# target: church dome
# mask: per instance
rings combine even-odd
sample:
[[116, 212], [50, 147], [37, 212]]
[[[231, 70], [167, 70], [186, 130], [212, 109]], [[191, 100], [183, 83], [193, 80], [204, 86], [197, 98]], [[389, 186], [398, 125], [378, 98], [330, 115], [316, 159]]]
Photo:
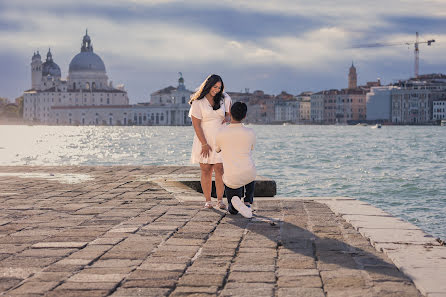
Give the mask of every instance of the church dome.
[[71, 61], [69, 65], [69, 72], [77, 71], [89, 71], [102, 72], [106, 72], [105, 65], [101, 58], [96, 54], [92, 52], [82, 52], [78, 54], [71, 60]]
[[50, 49], [47, 54], [47, 58], [45, 62], [42, 65], [42, 76], [45, 77], [49, 75], [50, 76], [60, 78], [61, 76], [61, 71], [59, 66], [53, 61], [51, 51], [50, 53]]
[[101, 58], [93, 52], [93, 47], [89, 36], [87, 31], [84, 37], [82, 41], [81, 52], [74, 57], [71, 61], [69, 65], [69, 73], [76, 72], [85, 72], [83, 71], [93, 72], [106, 73], [105, 65]]

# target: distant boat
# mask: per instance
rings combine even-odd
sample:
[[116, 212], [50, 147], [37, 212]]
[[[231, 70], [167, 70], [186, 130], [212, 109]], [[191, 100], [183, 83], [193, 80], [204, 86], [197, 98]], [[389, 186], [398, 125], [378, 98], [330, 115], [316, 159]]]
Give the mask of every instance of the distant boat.
[[368, 126], [368, 124], [366, 123], [360, 123], [356, 124], [356, 126]]
[[381, 124], [378, 123], [376, 124], [370, 128], [373, 128], [371, 129], [381, 128]]
[[446, 126], [446, 120], [441, 120], [441, 126]]

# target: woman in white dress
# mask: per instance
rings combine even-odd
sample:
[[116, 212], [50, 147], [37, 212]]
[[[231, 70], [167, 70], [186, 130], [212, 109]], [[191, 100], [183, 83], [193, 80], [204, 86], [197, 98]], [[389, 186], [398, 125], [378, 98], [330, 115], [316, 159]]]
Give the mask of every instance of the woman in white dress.
[[217, 207], [224, 210], [226, 207], [223, 201], [224, 186], [222, 178], [223, 174], [223, 167], [221, 154], [215, 151], [215, 141], [216, 135], [226, 122], [230, 121], [229, 113], [231, 102], [231, 98], [224, 92], [224, 85], [220, 76], [212, 74], [202, 83], [199, 89], [196, 93], [192, 94], [189, 103], [191, 107], [189, 112], [195, 132], [192, 149], [191, 162], [200, 164], [201, 174], [201, 184], [206, 202], [205, 203], [205, 208], [213, 208], [211, 200], [212, 178], [212, 173], [215, 172], [215, 182], [217, 197]]

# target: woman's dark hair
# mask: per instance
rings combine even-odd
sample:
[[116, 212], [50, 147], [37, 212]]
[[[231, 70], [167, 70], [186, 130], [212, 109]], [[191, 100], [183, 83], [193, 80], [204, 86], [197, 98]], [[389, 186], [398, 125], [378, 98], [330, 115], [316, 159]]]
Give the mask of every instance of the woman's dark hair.
[[189, 104], [191, 104], [195, 100], [200, 100], [204, 98], [209, 92], [214, 85], [218, 82], [221, 82], [221, 88], [219, 92], [215, 95], [214, 100], [213, 110], [218, 110], [221, 106], [221, 101], [225, 99], [223, 93], [224, 89], [224, 85], [222, 80], [220, 76], [215, 74], [212, 74], [202, 83], [199, 89], [196, 93], [192, 94]]
[[241, 102], [235, 102], [231, 107], [231, 115], [234, 120], [238, 121], [242, 121], [245, 117], [247, 113], [247, 106], [245, 103]]

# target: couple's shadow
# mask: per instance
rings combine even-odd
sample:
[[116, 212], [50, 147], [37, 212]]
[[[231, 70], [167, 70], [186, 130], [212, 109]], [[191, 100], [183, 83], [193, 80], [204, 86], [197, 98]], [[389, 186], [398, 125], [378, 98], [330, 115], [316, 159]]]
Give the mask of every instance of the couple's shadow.
[[[406, 281], [409, 279], [403, 275], [390, 260], [387, 261], [378, 256], [379, 252], [374, 249], [367, 240], [349, 225], [348, 232], [352, 235], [360, 238], [362, 245], [369, 245], [371, 251], [368, 251], [358, 246], [353, 246], [342, 240], [336, 239], [336, 234], [328, 232], [326, 233], [322, 232], [320, 236], [304, 228], [283, 220], [279, 217], [260, 215], [264, 212], [271, 214], [271, 210], [267, 211], [255, 210], [251, 219], [244, 218], [240, 214], [234, 215], [224, 211], [214, 209], [214, 211], [219, 213], [224, 216], [221, 223], [226, 224], [230, 224], [262, 236], [276, 243], [276, 248], [281, 249], [286, 249], [286, 253], [294, 253], [313, 257], [318, 263], [320, 270], [334, 270], [342, 268], [353, 270], [365, 271], [374, 274], [376, 279], [383, 279], [397, 281]], [[386, 277], [378, 277], [375, 275], [381, 275]]]

